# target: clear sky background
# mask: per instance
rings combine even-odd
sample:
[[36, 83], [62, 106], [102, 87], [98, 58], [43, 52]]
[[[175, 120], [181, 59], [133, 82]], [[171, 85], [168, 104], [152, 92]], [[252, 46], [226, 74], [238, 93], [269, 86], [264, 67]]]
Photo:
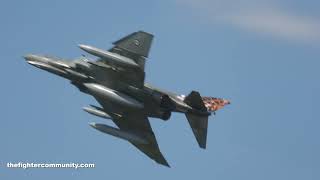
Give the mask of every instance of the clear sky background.
[[[0, 120], [0, 179], [98, 179], [212, 179], [227, 180], [242, 179], [246, 180], [266, 179], [315, 180], [320, 178], [320, 117], [319, 113], [320, 89], [320, 1], [276, 0], [219, 0], [127, 1], [33, 1], [2, 1], [0, 3], [0, 56], [1, 61]], [[191, 90], [199, 90], [202, 95], [222, 97], [232, 100], [232, 104], [228, 106], [209, 119], [207, 150], [200, 149], [183, 114], [174, 114], [167, 123], [157, 119], [150, 119], [160, 147], [172, 168], [168, 168], [158, 165], [125, 141], [101, 133], [88, 126], [88, 122], [104, 122], [108, 121], [85, 113], [81, 108], [89, 104], [97, 104], [93, 98], [80, 92], [67, 81], [27, 64], [21, 56], [28, 53], [49, 54], [71, 59], [81, 56], [82, 52], [77, 46], [80, 42], [102, 48], [110, 48], [112, 42], [136, 30], [142, 30], [152, 33], [155, 37], [146, 69], [147, 81], [157, 86], [187, 95]], [[50, 163], [87, 162], [97, 164], [95, 169], [6, 169], [6, 162], [46, 162]]]

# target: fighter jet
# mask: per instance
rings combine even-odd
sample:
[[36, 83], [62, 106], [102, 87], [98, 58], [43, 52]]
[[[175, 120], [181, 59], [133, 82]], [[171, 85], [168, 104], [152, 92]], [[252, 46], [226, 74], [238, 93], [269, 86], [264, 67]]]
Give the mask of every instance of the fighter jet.
[[224, 106], [231, 103], [227, 99], [200, 96], [199, 92], [193, 90], [188, 96], [180, 95], [153, 87], [145, 82], [145, 63], [149, 53], [153, 38], [152, 34], [143, 31], [139, 31], [128, 35], [112, 44], [115, 46], [108, 50], [101, 49], [91, 46], [82, 44], [78, 47], [97, 58], [94, 60], [84, 56], [80, 58], [70, 61], [50, 56], [30, 54], [23, 56], [29, 64], [67, 79], [82, 92], [91, 95], [96, 99], [100, 106], [92, 105], [83, 108], [83, 110], [93, 115], [103, 118], [112, 120], [115, 125], [115, 127], [104, 124], [96, 123], [90, 123], [90, 126], [104, 133], [120, 138], [129, 142], [145, 154], [158, 163], [170, 167], [168, 163], [160, 151], [157, 141], [149, 122], [148, 117], [159, 118], [163, 120], [168, 120], [173, 112], [179, 112], [185, 114], [195, 137], [200, 147], [206, 149], [208, 121], [208, 116]]

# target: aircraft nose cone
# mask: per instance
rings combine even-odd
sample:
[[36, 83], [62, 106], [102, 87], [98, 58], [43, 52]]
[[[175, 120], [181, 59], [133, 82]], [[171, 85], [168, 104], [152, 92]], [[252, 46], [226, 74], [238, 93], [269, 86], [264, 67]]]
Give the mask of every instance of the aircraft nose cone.
[[27, 55], [25, 55], [24, 58], [26, 60], [28, 64], [35, 66], [39, 68], [41, 68], [45, 66], [46, 66], [47, 59], [46, 61], [45, 57], [39, 55], [29, 54]]

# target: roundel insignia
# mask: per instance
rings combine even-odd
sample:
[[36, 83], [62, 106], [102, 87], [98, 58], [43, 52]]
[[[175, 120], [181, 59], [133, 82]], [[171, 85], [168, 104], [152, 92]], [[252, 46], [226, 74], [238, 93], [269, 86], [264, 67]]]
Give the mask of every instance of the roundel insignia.
[[140, 41], [136, 39], [133, 41], [136, 46], [139, 46], [140, 45]]

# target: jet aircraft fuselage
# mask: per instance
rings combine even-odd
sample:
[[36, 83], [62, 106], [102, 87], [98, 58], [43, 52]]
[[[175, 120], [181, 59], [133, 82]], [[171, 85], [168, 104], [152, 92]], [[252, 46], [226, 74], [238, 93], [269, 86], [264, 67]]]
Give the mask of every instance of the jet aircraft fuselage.
[[78, 45], [81, 49], [99, 58], [95, 61], [86, 57], [82, 57], [78, 59], [71, 61], [49, 56], [37, 55], [30, 54], [25, 56], [26, 61], [32, 65], [67, 79], [81, 91], [94, 97], [102, 107], [92, 105], [83, 108], [86, 112], [104, 118], [111, 119], [120, 129], [103, 124], [91, 123], [90, 125], [96, 129], [103, 132], [128, 141], [157, 162], [164, 165], [169, 166], [160, 151], [148, 120], [148, 117], [159, 118], [164, 120], [168, 120], [173, 112], [185, 113], [191, 127], [200, 147], [206, 148], [208, 116], [225, 105], [230, 103], [228, 100], [210, 97], [201, 97], [198, 92], [192, 91], [188, 96], [180, 95], [156, 88], [144, 82], [145, 77], [144, 64], [149, 52], [153, 36], [145, 32], [140, 31], [131, 34], [115, 42], [115, 46], [108, 51], [87, 45]]

